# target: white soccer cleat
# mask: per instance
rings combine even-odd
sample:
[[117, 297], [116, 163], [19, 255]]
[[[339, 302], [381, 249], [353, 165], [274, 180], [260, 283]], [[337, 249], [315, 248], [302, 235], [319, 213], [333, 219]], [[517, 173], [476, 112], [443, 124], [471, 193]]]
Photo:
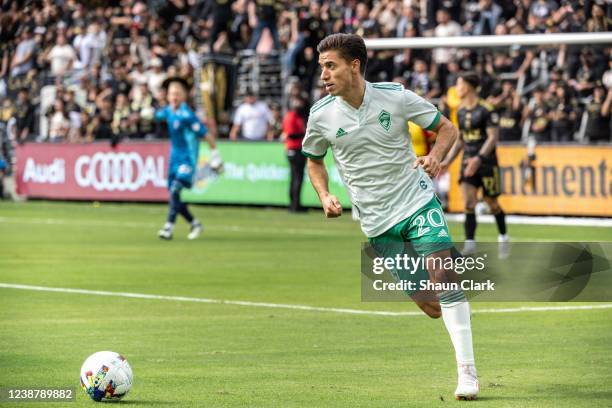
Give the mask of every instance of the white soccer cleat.
[[501, 259], [507, 259], [510, 255], [510, 243], [509, 236], [506, 234], [502, 235], [498, 235], [498, 258]]
[[193, 224], [192, 224], [190, 228], [190, 232], [187, 237], [190, 241], [191, 240], [198, 238], [201, 234], [203, 230], [203, 227], [201, 223], [197, 222]]
[[173, 236], [172, 229], [167, 227], [165, 227], [160, 230], [159, 229], [158, 236], [159, 238], [165, 240], [171, 240]]
[[476, 251], [476, 244], [475, 240], [465, 240], [463, 250], [462, 248], [461, 254], [465, 256], [474, 254]]
[[479, 383], [477, 376], [476, 370], [474, 365], [468, 365], [458, 364], [458, 385], [455, 391], [455, 398], [458, 400], [475, 400], [480, 390]]
[[217, 173], [221, 173], [223, 172], [224, 164], [222, 159], [218, 151], [219, 150], [212, 150], [210, 156], [210, 166], [213, 171]]

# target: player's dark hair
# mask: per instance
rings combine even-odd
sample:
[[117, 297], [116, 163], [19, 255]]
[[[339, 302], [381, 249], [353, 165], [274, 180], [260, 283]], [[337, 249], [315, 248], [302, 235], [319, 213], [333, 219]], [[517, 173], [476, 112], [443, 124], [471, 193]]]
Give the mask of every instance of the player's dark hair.
[[341, 58], [342, 58], [349, 63], [356, 59], [360, 62], [360, 73], [364, 75], [367, 62], [367, 52], [364, 40], [359, 35], [338, 33], [327, 36], [318, 44], [317, 49], [318, 53], [329, 51], [338, 51]]
[[460, 78], [469, 84], [475, 89], [479, 88], [480, 83], [480, 79], [477, 73], [473, 71], [465, 71], [467, 72], [463, 72], [459, 73], [458, 78]]

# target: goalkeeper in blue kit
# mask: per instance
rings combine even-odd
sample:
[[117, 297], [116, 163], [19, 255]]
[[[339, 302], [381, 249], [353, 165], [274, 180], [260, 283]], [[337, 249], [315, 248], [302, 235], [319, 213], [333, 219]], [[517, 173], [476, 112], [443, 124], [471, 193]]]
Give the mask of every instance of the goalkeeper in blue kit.
[[158, 233], [159, 238], [167, 240], [172, 239], [175, 222], [179, 213], [190, 225], [190, 231], [187, 239], [195, 239], [200, 235], [203, 229], [202, 225], [189, 211], [186, 204], [181, 199], [180, 193], [184, 188], [191, 189], [198, 159], [199, 147], [199, 140], [207, 134], [207, 128], [197, 117], [193, 111], [186, 103], [189, 87], [188, 83], [184, 79], [177, 77], [172, 77], [164, 80], [163, 87], [167, 92], [167, 105], [165, 99], [159, 102], [163, 105], [155, 113], [155, 120], [167, 122], [171, 146], [168, 172], [169, 206], [167, 220], [164, 226]]

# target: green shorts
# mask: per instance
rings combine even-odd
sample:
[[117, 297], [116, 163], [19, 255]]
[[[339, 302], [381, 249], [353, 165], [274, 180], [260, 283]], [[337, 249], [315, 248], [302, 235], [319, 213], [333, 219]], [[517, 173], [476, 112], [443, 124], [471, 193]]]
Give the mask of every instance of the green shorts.
[[[436, 252], [454, 248], [443, 211], [437, 198], [434, 196], [429, 202], [412, 215], [392, 227], [381, 235], [369, 238], [369, 242], [378, 255], [387, 258], [406, 255], [410, 257], [425, 257]], [[413, 273], [405, 270], [392, 270], [391, 272], [396, 280], [407, 280], [415, 282], [418, 288], [420, 281], [429, 279], [429, 274], [425, 268], [420, 268]], [[416, 291], [406, 291], [409, 295]]]

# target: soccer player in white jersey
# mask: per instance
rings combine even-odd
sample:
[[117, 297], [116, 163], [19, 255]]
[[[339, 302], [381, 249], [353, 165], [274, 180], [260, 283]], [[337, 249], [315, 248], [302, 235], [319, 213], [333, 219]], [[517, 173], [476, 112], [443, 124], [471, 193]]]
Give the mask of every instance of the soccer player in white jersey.
[[[357, 35], [333, 34], [322, 40], [317, 47], [322, 80], [329, 95], [314, 104], [311, 109], [302, 151], [308, 158], [308, 174], [321, 202], [325, 215], [330, 218], [338, 217], [343, 213], [339, 200], [328, 191], [328, 174], [323, 159], [330, 146], [336, 165], [345, 185], [352, 203], [359, 215], [362, 230], [376, 250], [390, 256], [399, 243], [410, 242], [417, 254], [429, 258], [450, 257], [453, 246], [441, 207], [434, 194], [432, 180], [440, 170], [440, 163], [458, 136], [458, 130], [429, 102], [395, 83], [368, 83], [364, 78], [367, 55], [364, 40]], [[455, 393], [456, 399], [474, 399], [478, 393], [479, 387], [474, 361], [469, 304], [461, 290], [425, 294], [419, 291], [407, 292], [420, 308], [433, 319], [442, 316], [454, 347], [458, 366], [458, 385]], [[411, 121], [422, 127], [437, 133], [436, 143], [429, 155], [416, 159], [408, 130], [407, 121]], [[455, 272], [440, 267], [420, 272], [435, 282], [449, 282], [458, 280]]]

